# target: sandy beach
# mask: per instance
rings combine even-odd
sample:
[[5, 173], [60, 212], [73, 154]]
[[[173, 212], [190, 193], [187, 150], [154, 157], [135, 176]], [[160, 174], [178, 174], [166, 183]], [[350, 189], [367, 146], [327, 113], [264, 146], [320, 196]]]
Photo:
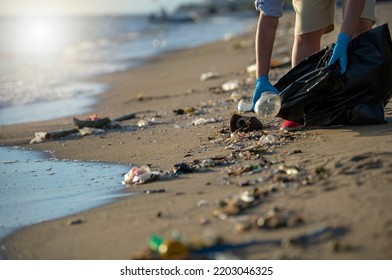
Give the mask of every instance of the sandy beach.
[[[278, 118], [264, 123], [264, 130], [246, 133], [230, 133], [230, 119], [237, 109], [238, 95], [250, 98], [253, 92], [251, 75], [246, 68], [255, 62], [253, 29], [248, 34], [195, 48], [164, 54], [137, 68], [95, 78], [100, 82], [108, 84], [110, 89], [99, 97], [99, 102], [91, 113], [74, 117], [84, 119], [95, 113], [100, 117], [114, 118], [133, 112], [136, 117], [120, 123], [123, 128], [107, 129], [104, 134], [51, 140], [36, 144], [28, 144], [36, 132], [75, 128], [71, 117], [48, 121], [4, 126], [0, 126], [0, 144], [5, 145], [16, 145], [38, 150], [50, 150], [57, 159], [89, 160], [149, 167], [154, 171], [172, 171], [176, 164], [185, 163], [189, 166], [197, 166], [192, 172], [128, 187], [129, 192], [137, 191], [142, 194], [124, 198], [111, 204], [63, 218], [34, 225], [22, 229], [1, 241], [1, 254], [8, 259], [67, 259], [120, 260], [152, 257], [146, 253], [149, 237], [155, 234], [167, 239], [178, 237], [185, 244], [213, 243], [218, 239], [232, 249], [223, 251], [227, 258], [254, 259], [392, 259], [392, 102], [385, 107], [386, 124], [366, 126], [344, 126], [286, 132], [279, 129], [282, 120]], [[291, 55], [294, 15], [287, 12], [281, 20], [272, 58], [282, 61]], [[377, 26], [387, 22], [392, 27], [392, 2], [381, 2], [376, 5]], [[271, 69], [271, 81], [275, 82], [291, 69], [289, 65]], [[322, 46], [335, 41], [339, 26], [323, 38]], [[217, 73], [216, 77], [202, 82], [201, 75], [210, 72]], [[229, 91], [222, 90], [222, 85], [229, 82], [239, 87]], [[284, 223], [277, 222], [279, 213], [283, 213]], [[141, 119], [148, 125], [143, 127], [137, 126]], [[275, 220], [268, 222], [274, 208]], [[195, 256], [208, 259], [214, 254]], [[244, 198], [247, 203], [239, 204], [239, 198]], [[268, 134], [272, 140], [261, 141]]]

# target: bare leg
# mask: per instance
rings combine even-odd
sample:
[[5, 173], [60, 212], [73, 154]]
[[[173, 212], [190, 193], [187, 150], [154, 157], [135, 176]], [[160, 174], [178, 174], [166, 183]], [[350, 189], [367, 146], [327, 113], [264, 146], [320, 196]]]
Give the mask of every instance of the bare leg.
[[320, 50], [320, 46], [321, 38], [324, 33], [324, 29], [323, 29], [312, 32], [295, 36], [294, 41], [292, 52], [292, 67], [296, 66], [299, 63], [305, 59], [312, 54]]

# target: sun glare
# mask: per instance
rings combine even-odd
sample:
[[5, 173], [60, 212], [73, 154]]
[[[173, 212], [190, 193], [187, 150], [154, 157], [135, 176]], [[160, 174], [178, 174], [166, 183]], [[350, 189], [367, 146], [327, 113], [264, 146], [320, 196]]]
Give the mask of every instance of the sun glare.
[[63, 42], [64, 37], [62, 25], [60, 20], [55, 18], [44, 18], [24, 18], [19, 25], [19, 29], [15, 37], [16, 41], [15, 42], [17, 48], [21, 51], [28, 54], [50, 54], [54, 52], [59, 50]]

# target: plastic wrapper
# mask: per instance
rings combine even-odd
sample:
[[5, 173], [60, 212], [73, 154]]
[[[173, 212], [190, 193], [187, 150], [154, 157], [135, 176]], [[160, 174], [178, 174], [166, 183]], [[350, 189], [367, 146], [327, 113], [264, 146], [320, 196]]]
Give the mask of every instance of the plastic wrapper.
[[132, 167], [129, 172], [124, 175], [123, 184], [143, 184], [147, 182], [151, 181], [157, 178], [160, 174], [159, 172], [155, 171], [151, 171], [149, 167], [147, 166], [143, 166], [139, 168], [137, 167]]
[[330, 45], [310, 56], [288, 72], [274, 86], [279, 90], [282, 103], [279, 117], [300, 123], [306, 126], [359, 125], [380, 124], [385, 123], [384, 108], [392, 94], [392, 44], [388, 25], [384, 24], [360, 35], [351, 41], [348, 48], [348, 59], [347, 70], [344, 74], [340, 74], [340, 66], [338, 62], [328, 66], [329, 61], [332, 54], [334, 44]]

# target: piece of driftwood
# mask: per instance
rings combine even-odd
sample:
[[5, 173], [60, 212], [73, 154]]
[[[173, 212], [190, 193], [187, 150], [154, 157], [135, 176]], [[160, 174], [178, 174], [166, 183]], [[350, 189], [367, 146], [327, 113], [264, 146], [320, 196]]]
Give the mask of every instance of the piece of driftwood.
[[74, 129], [64, 129], [46, 132], [35, 132], [35, 136], [32, 140], [31, 138], [30, 144], [33, 144], [45, 142], [47, 140], [52, 140], [61, 138], [78, 132], [78, 129], [76, 128], [72, 128]]
[[52, 131], [46, 132], [45, 139], [49, 140], [52, 139], [57, 139], [71, 134], [79, 132], [78, 131], [78, 129], [74, 128], [72, 129], [64, 129]]
[[115, 118], [114, 121], [121, 122], [127, 120], [132, 119], [136, 117], [136, 114], [134, 113], [131, 113]]
[[[30, 144], [41, 143], [47, 140], [52, 140], [57, 139], [76, 133], [80, 132], [81, 129], [86, 128], [101, 129], [108, 126], [112, 123], [111, 119], [107, 117], [95, 120], [81, 120], [74, 117], [73, 121], [77, 128], [67, 129], [63, 129], [46, 132], [36, 132], [34, 138], [30, 142]], [[131, 119], [136, 117], [136, 113], [129, 113], [116, 118], [112, 121], [116, 122], [120, 122]], [[91, 134], [91, 132], [85, 133], [84, 131], [82, 134], [83, 135]]]
[[[73, 120], [74, 124], [80, 129], [84, 127], [97, 128], [102, 128], [106, 126], [112, 121], [111, 119], [107, 117], [95, 120], [81, 120], [74, 117]], [[136, 117], [136, 113], [129, 113], [113, 119], [113, 121], [120, 122], [131, 119]]]

